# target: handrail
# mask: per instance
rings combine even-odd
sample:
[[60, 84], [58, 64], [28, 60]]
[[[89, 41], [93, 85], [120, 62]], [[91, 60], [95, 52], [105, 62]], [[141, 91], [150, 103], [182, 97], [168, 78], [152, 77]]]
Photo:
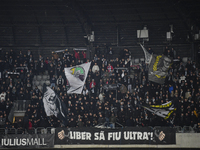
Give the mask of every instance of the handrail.
[[117, 124], [123, 128], [124, 126], [121, 124], [117, 122], [115, 123]]

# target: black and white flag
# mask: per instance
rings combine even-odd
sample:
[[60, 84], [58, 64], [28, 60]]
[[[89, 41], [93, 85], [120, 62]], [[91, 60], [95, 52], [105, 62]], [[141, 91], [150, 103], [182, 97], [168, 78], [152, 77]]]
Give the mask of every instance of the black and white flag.
[[174, 106], [172, 102], [173, 101], [170, 101], [161, 105], [155, 105], [141, 106], [143, 107], [149, 111], [155, 114], [156, 115], [161, 117], [165, 119], [168, 119], [172, 113], [177, 109], [175, 108], [174, 107]]
[[168, 75], [168, 71], [170, 67], [172, 64], [172, 58], [166, 57], [168, 56], [162, 55], [150, 54], [144, 47], [144, 46], [140, 44], [140, 45], [142, 48], [144, 52], [145, 56], [145, 63], [149, 64], [148, 75], [149, 80], [153, 82], [159, 83], [160, 84], [164, 84], [165, 80], [165, 79]]
[[62, 121], [63, 121], [64, 126], [65, 125], [67, 124], [67, 111], [65, 103], [61, 101], [54, 91], [49, 87], [44, 84], [43, 89], [43, 99], [44, 109], [45, 111], [47, 116], [51, 116], [53, 115], [55, 116]]

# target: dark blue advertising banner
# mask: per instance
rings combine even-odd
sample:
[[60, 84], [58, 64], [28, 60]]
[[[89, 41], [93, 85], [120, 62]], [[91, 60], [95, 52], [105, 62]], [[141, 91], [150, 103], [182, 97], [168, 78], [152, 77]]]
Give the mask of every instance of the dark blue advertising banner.
[[1, 136], [1, 140], [0, 147], [3, 148], [44, 148], [53, 147], [54, 145], [54, 141], [55, 137], [54, 134], [7, 134], [9, 135]]
[[127, 127], [129, 128], [111, 129], [91, 128], [58, 128], [56, 129], [55, 138], [55, 145], [76, 144], [176, 144], [175, 131], [173, 128], [169, 128], [161, 127], [163, 128], [135, 127]]

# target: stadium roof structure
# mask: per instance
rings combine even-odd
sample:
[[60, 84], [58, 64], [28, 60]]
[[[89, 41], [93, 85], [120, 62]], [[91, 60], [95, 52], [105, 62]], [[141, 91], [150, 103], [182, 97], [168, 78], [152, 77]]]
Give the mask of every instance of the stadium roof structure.
[[173, 26], [172, 36], [174, 43], [184, 43], [191, 42], [194, 38], [194, 34], [199, 34], [199, 30], [200, 24], [199, 20], [200, 16], [200, 1], [182, 0], [0, 0], [0, 45], [3, 46], [70, 46], [84, 46], [89, 44], [86, 36], [91, 35], [93, 30], [95, 37], [95, 44], [108, 43], [115, 45], [127, 46], [128, 45], [136, 45], [138, 41], [136, 31], [144, 28], [145, 26], [149, 31], [149, 43], [154, 44], [161, 44], [166, 43], [166, 32], [171, 31]]

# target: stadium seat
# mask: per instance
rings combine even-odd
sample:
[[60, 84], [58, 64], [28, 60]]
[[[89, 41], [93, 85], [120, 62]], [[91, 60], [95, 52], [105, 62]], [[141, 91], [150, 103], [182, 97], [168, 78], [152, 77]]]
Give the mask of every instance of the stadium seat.
[[46, 70], [44, 73], [44, 75], [48, 75], [48, 71]]
[[41, 84], [40, 86], [39, 84], [38, 89], [42, 91], [43, 90], [43, 86]]
[[32, 89], [35, 89], [36, 85], [34, 85], [33, 84]]
[[48, 79], [48, 75], [43, 75], [42, 78], [42, 80], [47, 80]]
[[45, 82], [47, 86], [50, 86], [50, 82], [51, 81], [47, 80]]
[[37, 86], [41, 85], [40, 84], [40, 81], [36, 80], [34, 85]]
[[46, 81], [45, 80], [41, 80], [39, 85], [43, 86], [43, 85]]
[[32, 82], [33, 87], [35, 84], [36, 86], [36, 83], [34, 79]]
[[34, 75], [33, 80], [36, 80], [36, 77], [38, 76]]
[[183, 57], [182, 60], [184, 64], [187, 63], [188, 59], [188, 57]]
[[134, 63], [137, 64], [139, 64], [139, 58], [135, 58], [137, 59], [134, 59]]
[[37, 79], [39, 82], [42, 78], [42, 76], [41, 75], [37, 75]]
[[140, 62], [144, 62], [146, 60], [144, 58], [140, 58]]

